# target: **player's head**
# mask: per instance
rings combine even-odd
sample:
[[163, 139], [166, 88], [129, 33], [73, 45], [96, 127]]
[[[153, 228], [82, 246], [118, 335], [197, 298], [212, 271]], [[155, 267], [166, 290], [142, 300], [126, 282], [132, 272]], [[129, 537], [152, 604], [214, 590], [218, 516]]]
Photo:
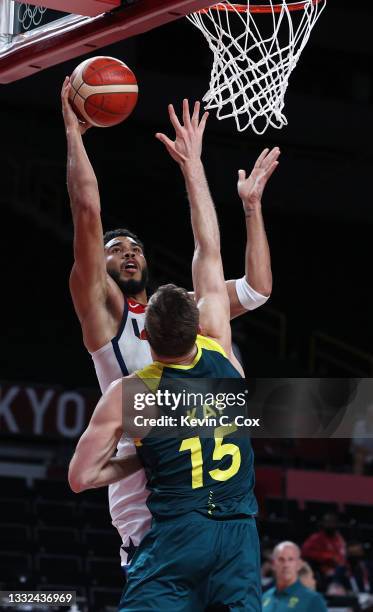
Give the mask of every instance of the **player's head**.
[[276, 546], [273, 551], [272, 562], [277, 584], [291, 585], [296, 582], [298, 578], [298, 573], [301, 566], [300, 549], [295, 543], [288, 541], [284, 541]]
[[146, 311], [145, 324], [145, 329], [153, 354], [158, 358], [177, 358], [186, 355], [193, 349], [199, 328], [199, 312], [194, 300], [185, 289], [169, 284], [160, 287], [151, 297]]
[[338, 519], [336, 515], [332, 513], [327, 513], [323, 515], [321, 522], [321, 527], [325, 534], [329, 536], [334, 536], [337, 530], [338, 523]]
[[115, 281], [126, 296], [135, 296], [145, 289], [148, 278], [148, 270], [146, 260], [144, 256], [144, 249], [143, 244], [135, 234], [126, 229], [121, 228], [109, 231], [104, 234], [104, 243], [106, 259], [107, 272]]
[[304, 586], [312, 590], [316, 590], [316, 580], [313, 571], [311, 567], [306, 561], [302, 561], [300, 569], [298, 573], [299, 579]]

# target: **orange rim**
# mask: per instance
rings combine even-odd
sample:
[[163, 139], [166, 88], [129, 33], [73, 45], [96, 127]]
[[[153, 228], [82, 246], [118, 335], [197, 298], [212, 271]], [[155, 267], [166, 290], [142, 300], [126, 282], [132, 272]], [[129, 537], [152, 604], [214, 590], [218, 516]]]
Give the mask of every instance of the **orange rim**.
[[[281, 12], [283, 6], [282, 4], [264, 5], [252, 5], [219, 3], [206, 9], [201, 9], [196, 12], [203, 13], [207, 13], [210, 9], [215, 10], [237, 12], [242, 12], [240, 13], [249, 12], [255, 14], [277, 13]], [[303, 10], [306, 4], [308, 4], [307, 0], [305, 0], [298, 2], [291, 2], [287, 3], [288, 9], [290, 11], [298, 11]], [[322, 0], [312, 0], [312, 4], [315, 5], [319, 4]]]

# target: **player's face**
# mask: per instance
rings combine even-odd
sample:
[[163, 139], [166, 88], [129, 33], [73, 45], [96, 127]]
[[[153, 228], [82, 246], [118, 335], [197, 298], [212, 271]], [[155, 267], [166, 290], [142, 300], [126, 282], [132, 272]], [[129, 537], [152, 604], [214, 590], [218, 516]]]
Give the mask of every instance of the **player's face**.
[[298, 550], [293, 546], [285, 546], [278, 551], [277, 551], [273, 560], [273, 567], [277, 580], [282, 582], [289, 583], [289, 584], [296, 581], [298, 576], [298, 572], [301, 564]]
[[133, 295], [142, 291], [145, 287], [147, 279], [147, 264], [141, 247], [130, 237], [118, 237], [111, 240], [105, 247], [107, 271], [118, 284], [126, 295]]

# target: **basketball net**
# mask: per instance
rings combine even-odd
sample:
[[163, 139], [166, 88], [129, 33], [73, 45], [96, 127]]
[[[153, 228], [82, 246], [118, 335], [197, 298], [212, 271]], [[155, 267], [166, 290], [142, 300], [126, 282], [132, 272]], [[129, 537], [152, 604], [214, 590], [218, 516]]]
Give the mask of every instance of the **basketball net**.
[[259, 5], [250, 0], [244, 5], [231, 4], [228, 0], [208, 9], [204, 9], [189, 15], [188, 19], [203, 33], [214, 56], [209, 88], [203, 99], [206, 109], [217, 109], [217, 118], [222, 119], [234, 117], [239, 132], [251, 127], [256, 134], [263, 134], [269, 126], [279, 129], [288, 124], [283, 112], [285, 95], [290, 75], [295, 67], [315, 24], [326, 4], [326, 0], [306, 0], [299, 2], [289, 2], [289, 0], [267, 0], [267, 4]]

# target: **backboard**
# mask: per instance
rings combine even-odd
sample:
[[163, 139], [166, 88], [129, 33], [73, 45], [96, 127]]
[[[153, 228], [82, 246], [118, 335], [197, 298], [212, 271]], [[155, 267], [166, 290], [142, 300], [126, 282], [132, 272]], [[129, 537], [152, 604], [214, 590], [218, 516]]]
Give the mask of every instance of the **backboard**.
[[[216, 0], [35, 0], [31, 3], [25, 3], [12, 0], [0, 0], [0, 83], [12, 82], [73, 58], [77, 57], [180, 18], [201, 8], [213, 5]], [[70, 13], [73, 6], [75, 13]]]

